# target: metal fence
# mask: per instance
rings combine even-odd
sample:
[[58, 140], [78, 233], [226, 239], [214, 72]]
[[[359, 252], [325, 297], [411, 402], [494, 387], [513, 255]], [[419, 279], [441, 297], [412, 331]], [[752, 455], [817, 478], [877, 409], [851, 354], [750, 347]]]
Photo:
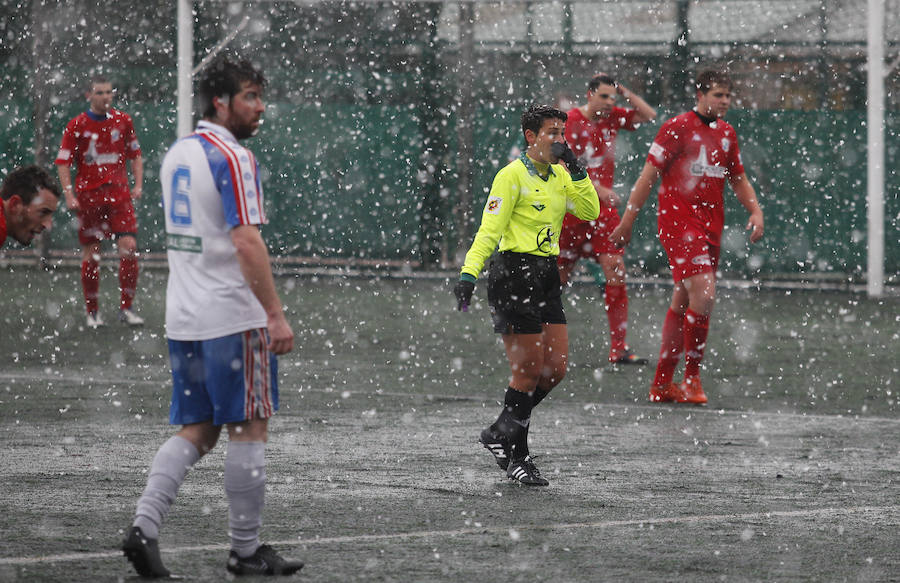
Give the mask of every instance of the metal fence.
[[[700, 66], [726, 66], [737, 82], [733, 121], [741, 136], [750, 175], [760, 187], [770, 229], [769, 243], [755, 259], [741, 248], [722, 258], [732, 270], [857, 273], [864, 269], [865, 229], [865, 0], [701, 0], [438, 2], [209, 1], [194, 2], [196, 59], [234, 33], [230, 47], [262, 64], [270, 80], [266, 124], [254, 147], [264, 164], [276, 254], [333, 258], [387, 257], [425, 265], [453, 265], [477, 224], [486, 188], [518, 139], [518, 114], [529, 101], [581, 100], [588, 78], [600, 70], [613, 74], [665, 113], [676, 113], [692, 99], [686, 86]], [[52, 160], [65, 120], [83, 107], [82, 88], [89, 73], [100, 68], [117, 83], [119, 107], [134, 115], [148, 161], [147, 199], [151, 201], [160, 156], [175, 137], [175, 3], [122, 0], [99, 21], [85, 0], [62, 2], [0, 0], [0, 96], [0, 169], [26, 162]], [[900, 273], [897, 163], [898, 72], [893, 67], [887, 78], [887, 272]], [[617, 183], [625, 195], [655, 130], [648, 128], [621, 138]], [[885, 34], [888, 60], [893, 63], [900, 46], [900, 0], [886, 0]], [[162, 250], [158, 209], [148, 205], [141, 210], [142, 244], [150, 251]], [[652, 228], [644, 226], [649, 244], [631, 250], [635, 263], [652, 270], [662, 261], [652, 242]], [[74, 246], [71, 221], [63, 219], [53, 236], [52, 248]]]

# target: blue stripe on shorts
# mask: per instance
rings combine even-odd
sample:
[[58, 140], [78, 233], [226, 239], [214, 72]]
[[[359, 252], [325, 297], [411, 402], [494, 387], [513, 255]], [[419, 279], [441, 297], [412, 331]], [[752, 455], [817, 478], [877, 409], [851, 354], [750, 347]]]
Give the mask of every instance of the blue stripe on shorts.
[[242, 422], [256, 417], [269, 419], [278, 408], [277, 363], [276, 356], [266, 348], [267, 334], [265, 329], [256, 329], [214, 339], [199, 341], [186, 341], [168, 340], [173, 386], [169, 420], [172, 425], [184, 425], [212, 420], [214, 425]]

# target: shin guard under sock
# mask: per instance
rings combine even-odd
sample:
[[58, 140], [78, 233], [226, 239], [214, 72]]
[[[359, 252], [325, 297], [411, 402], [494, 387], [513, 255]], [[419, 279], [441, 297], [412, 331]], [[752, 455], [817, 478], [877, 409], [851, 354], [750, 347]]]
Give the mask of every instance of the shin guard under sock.
[[264, 504], [266, 476], [265, 469], [265, 442], [231, 441], [228, 445], [226, 454], [224, 484], [229, 503], [229, 517], [228, 521], [232, 548], [241, 558], [250, 557], [260, 545], [259, 533], [262, 523], [262, 512]]
[[201, 457], [195, 446], [188, 440], [176, 435], [165, 442], [159, 449], [152, 463], [145, 488], [137, 504], [136, 516], [133, 525], [141, 528], [145, 536], [154, 539], [158, 538], [159, 528], [175, 499], [178, 490], [188, 471]]
[[626, 347], [627, 319], [628, 311], [628, 299], [625, 285], [614, 285], [606, 284], [605, 289], [605, 304], [611, 335], [610, 356], [617, 358], [624, 354]]
[[87, 313], [96, 313], [98, 309], [99, 277], [99, 263], [93, 259], [86, 261], [82, 261], [81, 268], [81, 279], [86, 308]]
[[131, 308], [136, 291], [139, 269], [137, 257], [121, 257], [119, 269], [120, 309], [123, 310]]
[[670, 308], [666, 314], [662, 329], [662, 339], [659, 359], [653, 384], [660, 387], [668, 385], [672, 380], [675, 369], [680, 361], [683, 349], [684, 335], [684, 316]]
[[507, 437], [511, 447], [511, 460], [519, 460], [528, 455], [527, 430], [529, 425], [532, 406], [532, 394], [509, 387], [506, 391], [503, 410], [491, 428]]
[[688, 309], [685, 315], [684, 334], [685, 364], [685, 377], [699, 376], [700, 372], [700, 365], [703, 359], [709, 328], [709, 315], [703, 315]]

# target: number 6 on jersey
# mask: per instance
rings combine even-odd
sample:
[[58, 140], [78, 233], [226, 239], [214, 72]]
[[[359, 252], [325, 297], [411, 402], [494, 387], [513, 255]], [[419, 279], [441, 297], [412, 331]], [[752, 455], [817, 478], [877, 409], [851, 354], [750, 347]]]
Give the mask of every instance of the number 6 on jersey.
[[174, 173], [172, 179], [172, 193], [170, 209], [170, 218], [173, 224], [185, 226], [191, 225], [191, 209], [189, 196], [191, 183], [190, 169], [185, 166], [179, 166]]

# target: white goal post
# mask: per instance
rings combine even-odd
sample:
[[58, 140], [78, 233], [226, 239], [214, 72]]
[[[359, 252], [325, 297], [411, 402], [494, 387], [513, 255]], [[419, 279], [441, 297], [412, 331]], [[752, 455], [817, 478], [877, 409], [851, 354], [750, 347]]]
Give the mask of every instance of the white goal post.
[[868, 23], [867, 38], [868, 50], [867, 87], [867, 237], [867, 292], [870, 297], [881, 297], [884, 292], [884, 210], [885, 138], [884, 115], [885, 106], [884, 25], [884, 0], [868, 0]]

